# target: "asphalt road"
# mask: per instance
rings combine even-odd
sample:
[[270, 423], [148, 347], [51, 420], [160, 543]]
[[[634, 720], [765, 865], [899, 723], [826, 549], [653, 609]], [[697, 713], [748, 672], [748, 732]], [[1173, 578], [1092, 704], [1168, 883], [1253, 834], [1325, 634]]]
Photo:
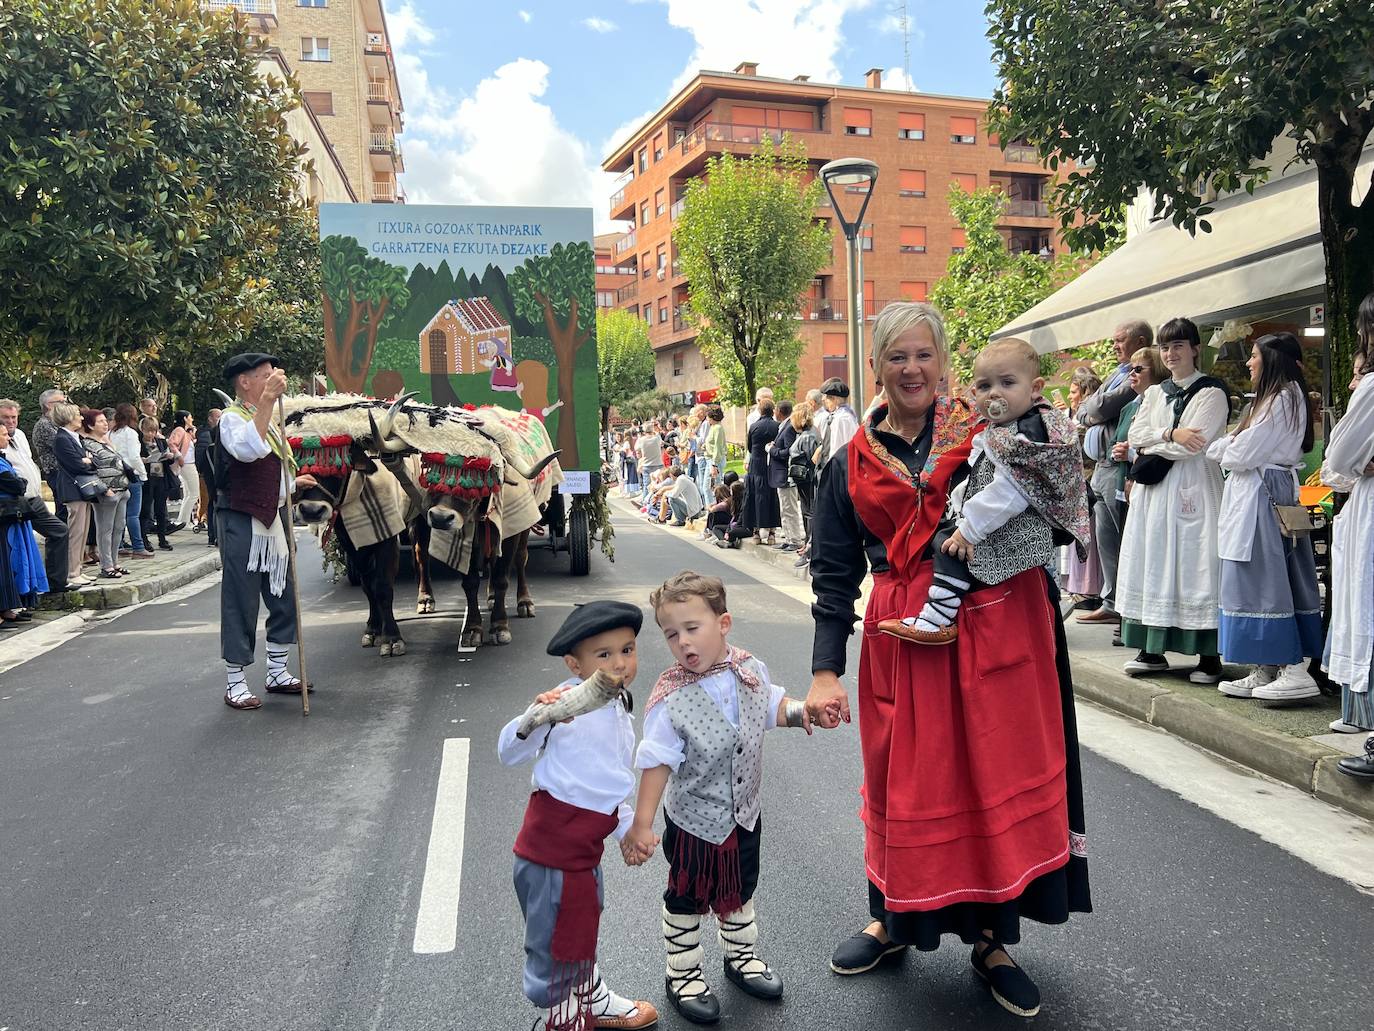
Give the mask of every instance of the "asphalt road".
[[[764, 658], [776, 679], [802, 694], [809, 679], [810, 626], [806, 607], [682, 541], [620, 516], [617, 563], [595, 558], [590, 578], [567, 577], [565, 557], [531, 556], [538, 617], [516, 623], [516, 644], [458, 656], [453, 621], [406, 622], [409, 655], [387, 660], [357, 645], [364, 609], [360, 592], [327, 582], [310, 550], [303, 562], [311, 677], [320, 685], [307, 720], [296, 699], [273, 696], [254, 714], [225, 708], [217, 649], [217, 589], [135, 610], [5, 674], [0, 679], [0, 1031], [91, 1029], [328, 1029], [528, 1029], [532, 1013], [520, 994], [521, 924], [510, 882], [511, 847], [528, 789], [527, 771], [502, 768], [494, 756], [498, 728], [563, 673], [542, 647], [575, 600], [610, 596], [641, 603], [664, 576], [688, 566], [724, 576], [740, 643]], [[1085, 754], [1095, 912], [1056, 929], [1027, 925], [1017, 956], [1045, 993], [1038, 1027], [1095, 1029], [1230, 1028], [1300, 1030], [1367, 1026], [1374, 1011], [1369, 988], [1372, 899], [1287, 852], [1094, 754]], [[989, 1002], [958, 942], [868, 978], [838, 979], [827, 968], [831, 946], [866, 920], [859, 833], [857, 728], [811, 737], [788, 731], [771, 736], [766, 771], [764, 869], [758, 896], [762, 952], [788, 983], [781, 1005], [756, 1003], [722, 982], [714, 941], [707, 963], [723, 999], [726, 1028], [995, 1028], [1022, 1025]], [[627, 870], [608, 849], [601, 961], [616, 989], [656, 1001], [666, 1027], [687, 1027], [664, 1002], [658, 917], [664, 862]], [[412, 950], [445, 739], [470, 740], [456, 950], [420, 955]], [[669, 655], [650, 618], [641, 637], [640, 701]], [[454, 581], [440, 581], [441, 607], [459, 597]]]

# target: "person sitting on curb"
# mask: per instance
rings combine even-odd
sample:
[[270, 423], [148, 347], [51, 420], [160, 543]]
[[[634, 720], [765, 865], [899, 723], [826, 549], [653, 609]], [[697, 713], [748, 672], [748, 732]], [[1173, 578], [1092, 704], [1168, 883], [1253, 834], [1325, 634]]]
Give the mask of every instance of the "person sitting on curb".
[[672, 517], [672, 525], [681, 527], [698, 516], [703, 508], [703, 501], [698, 486], [679, 464], [670, 468], [669, 477], [671, 484], [666, 493], [665, 498]]

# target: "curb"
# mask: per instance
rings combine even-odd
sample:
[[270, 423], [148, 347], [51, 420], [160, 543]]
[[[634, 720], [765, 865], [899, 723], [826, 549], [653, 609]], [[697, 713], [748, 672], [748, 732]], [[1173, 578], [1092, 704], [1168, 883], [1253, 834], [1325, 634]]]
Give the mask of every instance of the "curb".
[[157, 598], [200, 578], [217, 572], [221, 567], [219, 552], [216, 550], [179, 564], [173, 568], [133, 583], [116, 582], [107, 587], [98, 585], [44, 597], [40, 608], [44, 610], [106, 609], [126, 607]]
[[[1072, 657], [1075, 696], [1113, 712], [1160, 729], [1233, 763], [1288, 785], [1364, 819], [1374, 820], [1374, 790], [1337, 771], [1337, 761], [1348, 755], [1308, 739], [1280, 733], [1178, 693], [1153, 681], [1136, 679], [1075, 652]], [[747, 545], [733, 553], [751, 555], [756, 560], [784, 570], [804, 581], [809, 579], [807, 569], [794, 567], [795, 554]], [[638, 510], [625, 500], [617, 499], [622, 507], [638, 516]], [[662, 529], [671, 529], [661, 524], [649, 524]]]

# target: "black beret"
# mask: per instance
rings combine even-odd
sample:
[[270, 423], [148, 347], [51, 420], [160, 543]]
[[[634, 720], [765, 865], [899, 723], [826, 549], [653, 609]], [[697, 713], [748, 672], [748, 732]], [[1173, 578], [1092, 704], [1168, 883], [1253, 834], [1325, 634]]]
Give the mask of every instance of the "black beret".
[[848, 385], [843, 381], [838, 378], [832, 377], [824, 382], [819, 389], [822, 395], [835, 397], [843, 399], [850, 397], [850, 391]]
[[593, 601], [575, 607], [548, 644], [547, 653], [553, 656], [564, 656], [570, 654], [578, 643], [590, 637], [621, 627], [629, 627], [637, 636], [643, 624], [643, 612], [637, 605], [618, 601]]
[[236, 355], [229, 359], [224, 369], [224, 378], [230, 382], [239, 374], [251, 371], [264, 363], [269, 363], [276, 367], [280, 367], [281, 363], [277, 357], [268, 354], [251, 352]]

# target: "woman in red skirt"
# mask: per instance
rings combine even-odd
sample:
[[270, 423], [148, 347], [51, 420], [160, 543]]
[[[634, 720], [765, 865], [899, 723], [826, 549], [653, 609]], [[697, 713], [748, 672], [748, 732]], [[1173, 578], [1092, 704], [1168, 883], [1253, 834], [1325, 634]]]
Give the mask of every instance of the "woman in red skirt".
[[951, 490], [969, 475], [968, 457], [979, 417], [965, 401], [940, 395], [948, 364], [943, 323], [933, 307], [904, 302], [887, 305], [874, 324], [871, 365], [886, 402], [824, 470], [813, 512], [814, 676], [807, 703], [814, 724], [831, 728], [850, 719], [848, 695], [841, 683], [861, 582], [871, 569], [874, 584], [863, 620], [858, 705], [864, 776], [861, 810], [871, 923], [837, 947], [830, 966], [839, 974], [862, 974], [911, 947], [932, 952], [946, 933], [974, 946], [970, 962], [1005, 1009], [1028, 1018], [1040, 1010], [1039, 990], [1005, 948], [1020, 941], [1020, 920], [1063, 924], [1071, 912], [1090, 912], [1079, 755], [1066, 644], [1057, 614], [1057, 590], [1043, 568], [1030, 568], [993, 587], [974, 586], [959, 611], [957, 641], [944, 647], [919, 647], [876, 630], [878, 622], [919, 609], [932, 580], [931, 542]]

